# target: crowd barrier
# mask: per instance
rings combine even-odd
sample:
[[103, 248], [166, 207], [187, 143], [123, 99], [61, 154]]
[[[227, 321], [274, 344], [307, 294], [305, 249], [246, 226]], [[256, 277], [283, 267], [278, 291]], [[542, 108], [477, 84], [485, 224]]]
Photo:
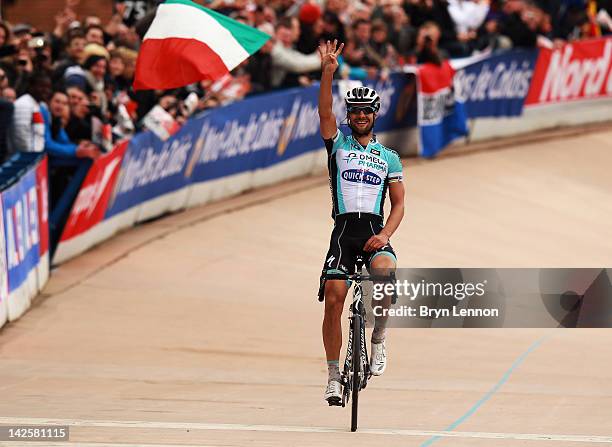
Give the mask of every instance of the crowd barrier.
[[[117, 144], [112, 151], [96, 160], [88, 171], [67, 217], [53, 261], [60, 263], [77, 255], [121, 230], [157, 216], [227, 197], [254, 188], [321, 171], [326, 161], [319, 133], [317, 107], [318, 86], [261, 95], [208, 111], [190, 120], [175, 134], [164, 142], [151, 132], [144, 132]], [[398, 150], [401, 155], [434, 156], [454, 139], [468, 135], [473, 140], [509, 135], [555, 126], [609, 120], [612, 103], [612, 39], [603, 38], [573, 43], [554, 50], [513, 51], [453, 61], [440, 67], [431, 65], [409, 68], [403, 73], [394, 73], [387, 82], [368, 83], [381, 94], [382, 106], [376, 124], [377, 135], [383, 143]], [[20, 154], [0, 167], [0, 324], [19, 317], [45, 283], [49, 273], [49, 223], [47, 207], [47, 158], [40, 154]], [[334, 111], [337, 117], [346, 116], [341, 93], [351, 86], [350, 82], [339, 82], [334, 88]]]
[[43, 154], [31, 153], [20, 153], [4, 164], [0, 169], [0, 326], [19, 317], [28, 309], [31, 301], [45, 285], [49, 275], [49, 261], [47, 157]]

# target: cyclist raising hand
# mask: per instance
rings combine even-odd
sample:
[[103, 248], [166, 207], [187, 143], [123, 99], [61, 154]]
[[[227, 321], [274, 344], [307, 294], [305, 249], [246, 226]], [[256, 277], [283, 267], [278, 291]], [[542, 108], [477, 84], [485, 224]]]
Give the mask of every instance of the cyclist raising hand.
[[[355, 260], [358, 255], [365, 257], [367, 269], [396, 269], [396, 257], [389, 240], [400, 224], [404, 213], [404, 189], [402, 181], [402, 166], [397, 153], [381, 144], [372, 132], [380, 105], [380, 98], [376, 91], [367, 87], [354, 87], [346, 93], [347, 122], [351, 130], [349, 137], [339, 130], [332, 109], [332, 79], [338, 65], [338, 58], [344, 45], [328, 41], [319, 47], [322, 73], [319, 96], [319, 112], [321, 133], [328, 153], [328, 167], [333, 206], [332, 213], [334, 224], [329, 248], [323, 267], [323, 274], [354, 274]], [[322, 331], [328, 366], [328, 383], [324, 397], [330, 404], [339, 402], [342, 396], [339, 367], [339, 358], [342, 341], [341, 328], [341, 318], [348, 287], [344, 280], [328, 280], [325, 284], [325, 311]], [[385, 328], [382, 320], [377, 320], [372, 336], [371, 369], [373, 375], [381, 375], [386, 367]], [[391, 204], [391, 210], [385, 225], [383, 207], [388, 191]]]

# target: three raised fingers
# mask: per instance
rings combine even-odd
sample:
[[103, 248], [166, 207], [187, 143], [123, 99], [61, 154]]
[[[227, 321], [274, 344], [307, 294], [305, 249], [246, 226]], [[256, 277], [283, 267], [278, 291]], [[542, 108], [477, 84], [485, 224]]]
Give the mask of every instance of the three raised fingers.
[[323, 44], [319, 46], [320, 51], [323, 51], [323, 47], [324, 45], [325, 54], [329, 54], [332, 53], [336, 56], [340, 54], [341, 49], [345, 46], [344, 45], [343, 43], [338, 46], [338, 42], [336, 38], [333, 42], [329, 40], [328, 40]]

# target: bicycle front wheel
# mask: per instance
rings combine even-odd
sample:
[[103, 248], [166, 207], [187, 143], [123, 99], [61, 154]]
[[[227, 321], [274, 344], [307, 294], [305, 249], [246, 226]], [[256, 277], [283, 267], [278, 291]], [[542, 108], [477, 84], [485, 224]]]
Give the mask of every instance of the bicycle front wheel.
[[362, 319], [357, 315], [353, 316], [352, 329], [353, 345], [352, 368], [352, 394], [351, 431], [354, 432], [357, 430], [358, 420], [358, 399], [360, 387], [361, 350], [362, 341], [361, 339], [362, 333], [361, 329]]

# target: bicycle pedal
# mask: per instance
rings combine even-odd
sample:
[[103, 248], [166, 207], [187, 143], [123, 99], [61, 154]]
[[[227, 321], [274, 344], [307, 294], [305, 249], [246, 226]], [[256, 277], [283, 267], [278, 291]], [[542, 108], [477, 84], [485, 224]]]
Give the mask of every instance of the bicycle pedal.
[[342, 406], [342, 399], [338, 397], [330, 397], [327, 401], [330, 407], [331, 406]]

